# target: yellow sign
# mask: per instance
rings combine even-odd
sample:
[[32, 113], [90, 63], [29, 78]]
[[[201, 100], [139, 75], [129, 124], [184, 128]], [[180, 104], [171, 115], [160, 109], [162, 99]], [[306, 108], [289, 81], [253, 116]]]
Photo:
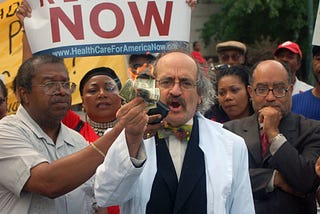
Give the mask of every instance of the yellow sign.
[[[22, 62], [22, 37], [23, 33], [21, 30], [21, 25], [15, 13], [22, 0], [6, 0], [3, 2], [0, 1], [0, 64], [0, 71], [4, 76], [5, 83], [9, 90], [8, 105], [8, 114], [15, 113], [19, 104], [16, 99], [11, 88], [12, 82], [18, 69]], [[117, 55], [113, 56], [84, 57], [64, 59], [69, 71], [70, 79], [78, 85], [85, 73], [93, 68], [102, 66], [109, 67], [115, 70], [121, 81], [121, 82], [125, 82], [128, 78], [126, 58], [122, 55]], [[81, 103], [81, 98], [78, 90], [75, 91], [77, 92], [73, 94], [73, 104]]]

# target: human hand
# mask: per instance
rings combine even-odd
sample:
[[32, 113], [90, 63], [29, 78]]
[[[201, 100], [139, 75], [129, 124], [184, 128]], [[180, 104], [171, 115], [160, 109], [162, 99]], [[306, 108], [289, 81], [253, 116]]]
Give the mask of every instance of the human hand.
[[191, 7], [192, 11], [196, 6], [198, 2], [197, 0], [186, 0], [186, 3]]
[[280, 123], [280, 121], [282, 117], [281, 112], [276, 109], [276, 108], [269, 106], [268, 106], [259, 110], [258, 114], [259, 112], [258, 120], [260, 124], [263, 124], [263, 132], [267, 135], [269, 143], [271, 143], [271, 139], [272, 139], [279, 134], [279, 130], [278, 127]]
[[146, 129], [146, 126], [148, 122], [148, 116], [145, 109], [148, 104], [140, 97], [136, 97], [131, 101], [123, 106], [119, 109], [116, 115], [117, 119], [117, 126], [125, 128], [125, 132], [127, 144], [129, 151], [131, 157], [136, 157], [142, 141], [143, 141], [143, 135]]
[[20, 6], [18, 7], [16, 11], [16, 15], [18, 18], [22, 26], [23, 26], [24, 22], [24, 18], [27, 17], [31, 18], [31, 14], [32, 10], [31, 7], [27, 1], [25, 0], [23, 1], [22, 1]]
[[145, 109], [147, 105], [141, 97], [136, 97], [131, 101], [122, 106], [118, 111], [116, 115], [117, 119], [117, 123], [127, 130], [126, 133], [130, 135], [138, 136], [139, 135], [143, 135], [144, 132], [146, 128], [146, 124], [148, 123], [148, 116]]
[[320, 157], [318, 157], [318, 158], [315, 165], [315, 171], [318, 177], [320, 178]]
[[156, 120], [160, 119], [163, 117], [159, 114], [154, 114], [156, 115], [151, 115], [150, 114], [149, 119], [148, 123], [149, 122], [146, 129], [145, 133], [144, 134], [144, 139], [146, 139], [154, 136], [159, 129], [163, 126], [163, 121], [162, 121], [159, 123], [153, 124], [149, 124], [150, 123], [151, 123]]
[[274, 178], [274, 186], [277, 187], [283, 191], [298, 197], [304, 197], [304, 195], [303, 194], [296, 191], [287, 183], [285, 179], [280, 172], [276, 170]]

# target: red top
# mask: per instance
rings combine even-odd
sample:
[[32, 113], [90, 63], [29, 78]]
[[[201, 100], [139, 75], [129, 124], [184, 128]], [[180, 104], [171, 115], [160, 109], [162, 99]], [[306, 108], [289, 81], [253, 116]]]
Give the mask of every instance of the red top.
[[206, 63], [206, 60], [199, 51], [192, 51], [191, 54], [192, 58], [194, 58], [199, 64], [203, 64]]
[[[74, 111], [70, 110], [69, 110], [66, 116], [64, 117], [62, 121], [63, 123], [64, 124], [70, 128], [75, 130], [79, 132], [89, 143], [91, 143], [98, 139], [99, 137], [95, 132], [88, 122], [81, 121], [80, 117]], [[120, 211], [119, 206], [109, 206], [111, 207], [107, 207], [108, 213], [109, 214], [120, 214]], [[76, 130], [77, 126], [81, 123], [84, 125], [80, 126], [79, 125], [80, 129], [78, 130]]]

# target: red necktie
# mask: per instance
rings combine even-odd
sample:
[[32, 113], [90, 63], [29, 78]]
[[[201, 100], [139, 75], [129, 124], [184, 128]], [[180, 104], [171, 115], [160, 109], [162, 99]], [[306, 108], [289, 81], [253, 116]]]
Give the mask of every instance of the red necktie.
[[260, 136], [261, 148], [261, 154], [262, 158], [264, 157], [267, 150], [269, 146], [268, 140], [266, 135], [263, 131]]

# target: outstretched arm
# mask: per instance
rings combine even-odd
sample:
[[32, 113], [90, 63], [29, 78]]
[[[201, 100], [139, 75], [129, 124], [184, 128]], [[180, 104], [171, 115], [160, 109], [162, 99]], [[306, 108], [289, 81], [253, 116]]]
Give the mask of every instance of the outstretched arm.
[[60, 196], [67, 193], [76, 188], [87, 180], [96, 172], [96, 168], [104, 161], [104, 154], [106, 154], [113, 143], [122, 131], [124, 129], [131, 129], [130, 131], [126, 131], [126, 136], [129, 153], [133, 156], [137, 153], [143, 140], [143, 136], [148, 117], [144, 111], [146, 104], [142, 98], [136, 98], [123, 106], [119, 111], [117, 115], [118, 122], [113, 129], [92, 143], [94, 146], [90, 145], [78, 152], [55, 161], [51, 163], [40, 163], [31, 169], [31, 175], [25, 185], [24, 190], [53, 198]]
[[32, 56], [32, 54], [28, 39], [26, 34], [24, 31], [24, 21], [25, 17], [31, 17], [31, 14], [32, 10], [29, 4], [26, 0], [24, 0], [18, 8], [16, 12], [16, 16], [17, 16], [20, 22], [22, 27], [23, 37], [22, 43], [23, 45], [22, 61], [24, 62], [25, 61]]

